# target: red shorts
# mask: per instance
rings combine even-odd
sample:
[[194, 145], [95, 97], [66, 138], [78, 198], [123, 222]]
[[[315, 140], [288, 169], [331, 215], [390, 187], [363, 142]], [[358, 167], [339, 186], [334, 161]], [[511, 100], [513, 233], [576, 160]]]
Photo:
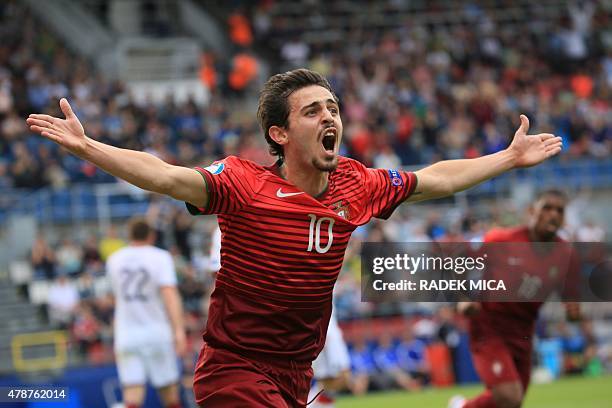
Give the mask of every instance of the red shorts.
[[271, 362], [268, 358], [265, 362], [247, 358], [224, 349], [214, 348], [204, 343], [197, 362], [194, 377], [194, 392], [196, 400], [199, 406], [208, 408], [259, 407], [306, 407], [313, 372], [310, 363], [284, 360]]
[[531, 372], [531, 364], [532, 350], [530, 338], [520, 338], [514, 339], [502, 338], [498, 336], [492, 335], [478, 341], [471, 341], [470, 346], [474, 365], [482, 381], [489, 389], [502, 383], [511, 382], [520, 382], [523, 387], [523, 391], [526, 391], [529, 384]]

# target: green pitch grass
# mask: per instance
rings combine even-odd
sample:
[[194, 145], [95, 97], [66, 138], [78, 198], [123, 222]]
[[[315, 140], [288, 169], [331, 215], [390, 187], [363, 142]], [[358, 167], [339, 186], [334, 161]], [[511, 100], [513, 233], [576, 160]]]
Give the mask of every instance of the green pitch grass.
[[[589, 378], [579, 377], [562, 379], [549, 384], [531, 384], [523, 408], [598, 408], [612, 407], [612, 377]], [[397, 392], [373, 393], [359, 397], [343, 397], [338, 400], [337, 408], [446, 408], [448, 400], [455, 395], [460, 394], [469, 398], [478, 394], [483, 390], [482, 386], [472, 386], [429, 389], [419, 393]]]

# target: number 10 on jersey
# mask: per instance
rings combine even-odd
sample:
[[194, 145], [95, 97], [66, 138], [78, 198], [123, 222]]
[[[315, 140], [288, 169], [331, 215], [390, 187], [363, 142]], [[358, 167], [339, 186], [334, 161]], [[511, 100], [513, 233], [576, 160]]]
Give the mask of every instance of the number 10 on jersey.
[[[318, 219], [315, 214], [308, 214], [310, 219], [309, 236], [309, 243], [307, 251], [312, 253], [314, 247], [318, 253], [326, 253], [330, 248], [332, 244], [333, 240], [333, 233], [332, 229], [335, 221], [333, 218], [327, 217], [322, 217]], [[328, 238], [327, 243], [324, 248], [321, 245], [321, 238], [320, 234], [323, 222], [327, 222]]]

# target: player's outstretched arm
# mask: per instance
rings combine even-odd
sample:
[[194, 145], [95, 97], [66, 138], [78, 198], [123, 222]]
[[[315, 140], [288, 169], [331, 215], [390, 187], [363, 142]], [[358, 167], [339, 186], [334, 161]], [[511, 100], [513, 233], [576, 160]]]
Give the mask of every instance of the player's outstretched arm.
[[189, 202], [197, 206], [204, 207], [207, 202], [207, 194], [200, 174], [195, 170], [179, 166], [173, 166], [148, 153], [119, 148], [96, 141], [86, 136], [82, 125], [66, 99], [62, 98], [60, 102], [60, 107], [66, 118], [64, 119], [42, 114], [31, 114], [26, 121], [31, 130], [58, 144], [76, 156], [88, 161], [105, 171], [134, 185], [146, 190], [170, 196], [178, 200]]
[[493, 154], [473, 159], [448, 160], [439, 162], [416, 172], [418, 182], [415, 192], [407, 201], [411, 202], [444, 197], [467, 189], [507, 171], [515, 168], [528, 167], [536, 165], [557, 154], [561, 151], [561, 138], [547, 133], [528, 135], [529, 121], [525, 115], [520, 115], [521, 124], [515, 134], [511, 144], [507, 149]]

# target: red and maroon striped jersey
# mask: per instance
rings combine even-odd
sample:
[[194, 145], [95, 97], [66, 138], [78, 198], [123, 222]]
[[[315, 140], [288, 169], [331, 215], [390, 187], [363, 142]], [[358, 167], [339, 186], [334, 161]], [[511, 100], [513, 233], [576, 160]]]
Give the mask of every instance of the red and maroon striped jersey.
[[[516, 246], [507, 245], [498, 250], [504, 250], [504, 255], [497, 255], [494, 262], [504, 263], [499, 265], [501, 270], [499, 278], [507, 282], [513, 279], [520, 282], [522, 280], [526, 283], [537, 284], [537, 289], [547, 292], [547, 287], [558, 285], [559, 276], [566, 276], [572, 279], [578, 276], [579, 267], [576, 257], [572, 255], [571, 246], [560, 244], [549, 253], [528, 250], [526, 245], [516, 244]], [[520, 338], [532, 338], [535, 328], [535, 324], [543, 301], [535, 302], [483, 302], [481, 312], [470, 321], [470, 334], [474, 340], [485, 340], [492, 334]], [[484, 243], [532, 243], [527, 226], [493, 229], [484, 236]], [[577, 285], [570, 283], [568, 290], [576, 289]], [[566, 242], [558, 237], [553, 242], [561, 243]], [[512, 266], [512, 259], [517, 264]], [[515, 260], [520, 259], [520, 264]], [[491, 269], [496, 269], [494, 264]]]
[[319, 197], [312, 197], [281, 177], [278, 164], [266, 167], [231, 156], [204, 169], [196, 168], [205, 179], [209, 200], [207, 208], [188, 207], [192, 214], [217, 214], [222, 235], [221, 248], [221, 266], [211, 298], [208, 321], [203, 339], [212, 346], [224, 348], [259, 359], [269, 357], [305, 361], [313, 360], [323, 347], [332, 305], [332, 290], [342, 264], [345, 251], [352, 232], [373, 217], [386, 218], [414, 191], [417, 181], [413, 173], [392, 170], [370, 169], [355, 160], [340, 157], [337, 169], [330, 173], [326, 190]]

